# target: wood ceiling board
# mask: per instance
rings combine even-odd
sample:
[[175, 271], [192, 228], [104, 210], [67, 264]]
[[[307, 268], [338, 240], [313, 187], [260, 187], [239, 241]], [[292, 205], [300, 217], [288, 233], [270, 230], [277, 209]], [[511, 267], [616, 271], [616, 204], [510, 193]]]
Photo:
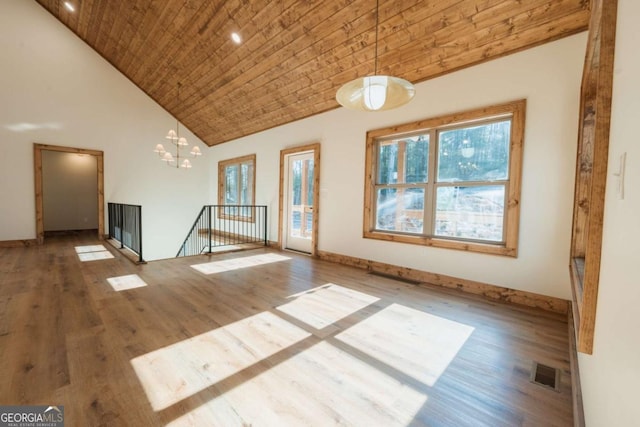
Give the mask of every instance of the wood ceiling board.
[[[364, 60], [352, 55], [352, 50], [343, 46], [338, 46], [324, 53], [314, 49], [315, 45], [311, 45], [298, 55], [287, 58], [287, 56], [279, 57], [272, 61], [273, 67], [264, 69], [257, 64], [247, 64], [247, 71], [239, 74], [237, 80], [234, 85], [228, 84], [215, 91], [210, 91], [207, 96], [214, 95], [223, 105], [240, 97], [250, 97], [254, 99], [273, 96], [274, 91], [286, 89], [288, 93], [294, 92], [321, 80], [327, 81], [322, 74], [325, 63], [336, 62], [336, 58], [340, 58], [335, 69], [351, 68], [357, 66], [366, 61], [367, 72], [372, 73], [373, 48], [369, 49], [369, 54]], [[185, 106], [185, 111], [189, 113], [202, 107], [211, 101], [205, 97]], [[336, 42], [341, 40], [340, 29], [333, 33]], [[267, 105], [257, 100], [257, 104], [265, 108]], [[325, 46], [330, 46], [336, 43], [326, 43]], [[246, 105], [249, 109], [252, 105]], [[347, 64], [345, 68], [342, 63]]]
[[[254, 0], [132, 0], [80, 0], [75, 13], [68, 12], [59, 0], [36, 0], [145, 92], [206, 143], [211, 146], [336, 108], [335, 91], [345, 82], [373, 72], [375, 53], [375, 2], [371, 0], [282, 1]], [[405, 78], [415, 83], [585, 30], [589, 20], [589, 0], [455, 0], [399, 1], [381, 0], [379, 12], [379, 71]], [[237, 46], [229, 38], [233, 30], [242, 35], [243, 43]], [[179, 102], [177, 96], [177, 82], [183, 83]]]
[[[283, 30], [279, 37], [255, 56], [246, 56], [237, 62], [227, 61], [229, 68], [224, 70], [224, 74], [217, 73], [213, 70], [204, 70], [205, 74], [200, 77], [203, 86], [207, 87], [209, 91], [206, 96], [216, 92], [216, 96], [223, 96], [230, 92], [259, 77], [265, 77], [265, 83], [281, 77], [283, 74], [275, 75], [271, 72], [271, 68], [283, 67], [283, 62], [289, 60], [295, 64], [305, 59], [300, 53], [304, 53], [304, 48], [313, 43], [306, 34], [321, 24], [330, 25], [333, 21], [330, 16], [326, 18], [307, 14], [299, 20], [299, 25], [293, 30]], [[221, 87], [220, 82], [225, 83], [224, 87]], [[225, 76], [229, 76], [225, 81]], [[360, 3], [367, 1], [361, 0]], [[197, 108], [198, 104], [193, 106]]]
[[[489, 41], [501, 40], [501, 37], [507, 36], [514, 32], [509, 30], [514, 25], [518, 25], [518, 18], [525, 15], [533, 18], [537, 16], [536, 12], [540, 12], [541, 6], [530, 10], [526, 10], [517, 16], [510, 22], [508, 27], [504, 27], [502, 32], [495, 32], [496, 37], [487, 38], [485, 34], [489, 34], [487, 28], [499, 28], [493, 24], [468, 36], [480, 41], [483, 37]], [[295, 88], [293, 82], [289, 86], [290, 90], [284, 95], [287, 102], [294, 102], [298, 99], [311, 99], [314, 93], [326, 90], [334, 91], [335, 87], [320, 87], [328, 81], [324, 79], [321, 83], [303, 88]], [[254, 98], [255, 104], [263, 106], [266, 106], [264, 114], [268, 115], [268, 111], [278, 106], [274, 101], [269, 102], [265, 97], [276, 99], [281, 102], [281, 97], [272, 97], [274, 92], [270, 90], [263, 98]], [[478, 62], [483, 60], [486, 54], [486, 49], [495, 47], [496, 43], [488, 45], [477, 42], [477, 44], [485, 50], [478, 50], [481, 54], [478, 58], [474, 58], [474, 62]], [[432, 51], [433, 58], [430, 62], [440, 67], [444, 66], [439, 60], [443, 55], [442, 51], [438, 50]], [[537, 1], [537, 7], [541, 4], [547, 5], [547, 1]], [[466, 48], [463, 44], [459, 49], [460, 52], [465, 52]], [[523, 26], [525, 29], [530, 22], [527, 20]], [[536, 6], [536, 3], [527, 3], [528, 6]], [[453, 65], [459, 68], [462, 66], [454, 62]], [[502, 24], [502, 19], [498, 18], [497, 22]], [[253, 125], [258, 125], [258, 122], [252, 122]], [[513, 43], [505, 43], [507, 47]], [[537, 27], [531, 24], [531, 27], [535, 29]], [[399, 73], [392, 73], [395, 75], [402, 75]], [[345, 81], [351, 80], [348, 77]], [[365, 75], [368, 70], [364, 70]], [[295, 78], [291, 81], [295, 82]], [[480, 34], [478, 37], [476, 33]]]
[[[212, 56], [215, 62], [222, 60], [226, 52], [221, 52], [225, 43], [229, 42], [228, 37], [223, 37], [219, 34], [222, 33], [221, 26], [230, 21], [222, 5], [217, 5], [214, 14], [204, 13], [198, 13], [191, 22], [178, 30], [182, 38], [174, 37], [165, 41], [164, 47], [145, 60], [143, 65], [135, 75], [146, 85], [154, 85], [162, 81], [167, 75], [165, 67], [169, 64], [173, 64], [183, 69], [183, 74], [179, 77], [185, 81], [192, 80], [187, 77], [193, 65], [192, 61], [201, 62], [211, 60]], [[203, 7], [203, 11], [208, 10]]]
[[[457, 25], [453, 28], [446, 26], [425, 37], [419, 33], [415, 39], [420, 41], [400, 46], [392, 46], [379, 55], [379, 62], [385, 67], [413, 70], [413, 63], [429, 64], [436, 59], [451, 57], [475, 48], [480, 48], [503, 39], [508, 43], [505, 50], [509, 51], [522, 47], [518, 40], [508, 40], [509, 36], [518, 34], [532, 29], [536, 39], [544, 42], [554, 35], [548, 31], [543, 31], [542, 26], [550, 22], [555, 22], [569, 15], [578, 14], [586, 10], [581, 5], [581, 0], [565, 1], [530, 0], [525, 2], [517, 9], [509, 9], [510, 15], [506, 16], [506, 11], [502, 10], [502, 15], [494, 14], [499, 10], [491, 10], [481, 14], [484, 19], [474, 21], [473, 25]], [[386, 47], [386, 41], [381, 44]], [[587, 29], [583, 27], [579, 31]], [[434, 50], [437, 54], [433, 55]]]
[[[583, 30], [576, 30], [576, 25], [582, 22], [581, 16], [571, 15], [520, 33], [510, 35], [504, 38], [485, 45], [462, 51], [455, 55], [451, 55], [443, 49], [437, 61], [431, 61], [425, 64], [425, 60], [419, 57], [414, 57], [399, 69], [413, 68], [414, 72], [409, 75], [409, 79], [415, 82], [425, 80], [420, 77], [426, 75], [432, 78], [473, 65], [477, 64], [528, 48], [574, 34]], [[541, 40], [539, 35], [542, 30], [550, 36]], [[389, 73], [394, 74], [397, 68], [395, 65], [388, 68]], [[583, 14], [588, 16], [588, 11]], [[514, 45], [519, 46], [514, 49]]]
[[149, 4], [147, 0], [137, 0], [135, 7], [141, 9], [143, 16], [142, 21], [131, 21], [134, 28], [134, 34], [128, 42], [128, 46], [125, 52], [120, 53], [121, 60], [117, 63], [121, 66], [121, 69], [126, 76], [130, 75], [137, 62], [139, 66], [138, 59], [141, 55], [141, 51], [146, 47], [150, 45], [152, 39], [159, 31], [163, 31], [161, 23], [167, 19], [164, 16], [166, 9], [165, 7], [160, 8], [155, 1]]
[[[214, 64], [204, 63], [195, 66], [188, 75], [188, 82], [197, 82], [197, 85], [191, 85], [186, 88], [186, 95], [187, 99], [192, 98], [193, 93], [197, 91], [198, 95], [197, 100], [205, 99], [209, 96], [217, 92], [220, 88], [225, 87], [244, 71], [256, 66], [256, 54], [250, 52], [248, 46], [258, 38], [264, 40], [263, 44], [266, 43], [266, 37], [260, 33], [247, 41], [240, 46], [237, 46], [227, 39], [228, 48], [231, 52]], [[187, 111], [189, 107], [198, 109], [201, 105], [194, 105], [193, 98], [189, 103], [184, 106]], [[223, 94], [216, 94], [216, 98], [221, 98]], [[254, 50], [263, 50], [258, 47]], [[247, 33], [243, 30], [243, 36]]]

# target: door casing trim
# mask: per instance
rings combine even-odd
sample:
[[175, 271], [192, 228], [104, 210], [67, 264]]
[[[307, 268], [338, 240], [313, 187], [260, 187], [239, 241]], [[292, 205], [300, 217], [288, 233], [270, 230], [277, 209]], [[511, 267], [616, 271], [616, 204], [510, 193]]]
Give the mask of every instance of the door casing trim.
[[313, 194], [314, 192], [313, 215], [312, 223], [313, 223], [311, 254], [314, 257], [318, 251], [318, 222], [320, 209], [319, 205], [320, 183], [320, 143], [314, 143], [285, 149], [280, 151], [280, 171], [279, 194], [279, 208], [278, 231], [278, 245], [280, 249], [285, 249], [283, 229], [284, 203], [285, 164], [287, 156], [300, 153], [309, 152], [313, 152], [314, 158], [314, 174], [313, 179], [314, 185]]
[[34, 174], [35, 192], [36, 214], [36, 239], [38, 244], [42, 244], [44, 240], [43, 182], [42, 163], [42, 151], [53, 151], [91, 155], [96, 157], [97, 163], [98, 197], [98, 238], [102, 240], [104, 236], [104, 159], [104, 155], [103, 151], [85, 149], [34, 143]]

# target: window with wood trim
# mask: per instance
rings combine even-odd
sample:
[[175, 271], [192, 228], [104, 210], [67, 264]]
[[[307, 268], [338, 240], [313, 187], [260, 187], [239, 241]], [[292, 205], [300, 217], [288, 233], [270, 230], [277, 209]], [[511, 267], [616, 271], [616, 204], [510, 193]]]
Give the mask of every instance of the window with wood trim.
[[510, 256], [517, 256], [520, 189], [525, 110], [525, 100], [513, 102], [368, 132], [366, 155], [366, 187], [364, 217], [364, 237]]
[[253, 211], [254, 213], [253, 205], [255, 205], [255, 168], [256, 157], [255, 154], [222, 161], [218, 162], [218, 204], [227, 206], [219, 211], [220, 217], [252, 222], [254, 219]]
[[611, 106], [613, 83], [617, 1], [594, 0], [591, 6], [591, 19], [581, 89], [581, 97], [575, 189], [570, 271], [573, 291], [573, 317], [578, 351], [592, 355], [594, 339], [600, 271], [607, 171], [609, 148], [609, 137], [611, 118]]

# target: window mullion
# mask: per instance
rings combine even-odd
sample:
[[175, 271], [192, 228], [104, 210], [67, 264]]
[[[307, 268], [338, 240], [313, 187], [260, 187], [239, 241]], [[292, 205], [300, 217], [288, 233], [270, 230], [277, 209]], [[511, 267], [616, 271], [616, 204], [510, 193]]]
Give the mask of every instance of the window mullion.
[[371, 157], [373, 164], [371, 176], [367, 178], [371, 184], [367, 190], [370, 191], [370, 196], [371, 204], [369, 207], [369, 213], [368, 224], [365, 225], [370, 230], [377, 230], [377, 217], [378, 195], [378, 189], [380, 184], [378, 183], [380, 174], [380, 156], [379, 154], [381, 141], [375, 141], [369, 149], [373, 150]]
[[242, 184], [242, 164], [238, 162], [237, 167], [237, 174], [236, 179], [237, 187], [236, 185], [237, 192], [236, 203], [241, 206]]
[[[405, 162], [406, 160], [406, 143], [404, 140], [400, 140], [397, 145], [398, 149], [397, 156], [397, 176], [396, 183], [406, 184]], [[402, 217], [402, 213], [405, 209], [404, 204], [405, 185], [398, 187], [396, 191], [396, 200], [401, 202], [396, 202], [396, 206], [395, 225], [396, 229], [401, 228], [400, 223]]]
[[428, 166], [428, 172], [427, 187], [425, 191], [424, 221], [423, 234], [430, 236], [434, 235], [435, 196], [436, 166], [437, 148], [437, 132], [435, 128], [429, 131], [429, 143]]
[[464, 187], [485, 186], [492, 186], [503, 185], [503, 186], [508, 184], [508, 180], [496, 180], [494, 181], [445, 181], [437, 183], [437, 187]]
[[508, 181], [503, 184], [504, 186], [504, 205], [503, 203], [504, 208], [503, 215], [502, 242], [506, 243], [507, 239], [507, 235], [509, 216], [507, 213], [509, 208], [508, 206], [509, 200], [509, 189], [510, 181]]

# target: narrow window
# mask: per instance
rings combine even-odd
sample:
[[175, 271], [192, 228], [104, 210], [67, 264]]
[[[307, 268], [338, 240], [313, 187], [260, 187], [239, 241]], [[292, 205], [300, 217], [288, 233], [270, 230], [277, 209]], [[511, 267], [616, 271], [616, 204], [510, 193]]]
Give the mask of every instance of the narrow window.
[[255, 155], [250, 155], [218, 162], [218, 183], [219, 187], [218, 196], [218, 204], [228, 206], [220, 211], [220, 217], [231, 218], [246, 221], [253, 221], [253, 213], [254, 209], [252, 207], [255, 203]]

